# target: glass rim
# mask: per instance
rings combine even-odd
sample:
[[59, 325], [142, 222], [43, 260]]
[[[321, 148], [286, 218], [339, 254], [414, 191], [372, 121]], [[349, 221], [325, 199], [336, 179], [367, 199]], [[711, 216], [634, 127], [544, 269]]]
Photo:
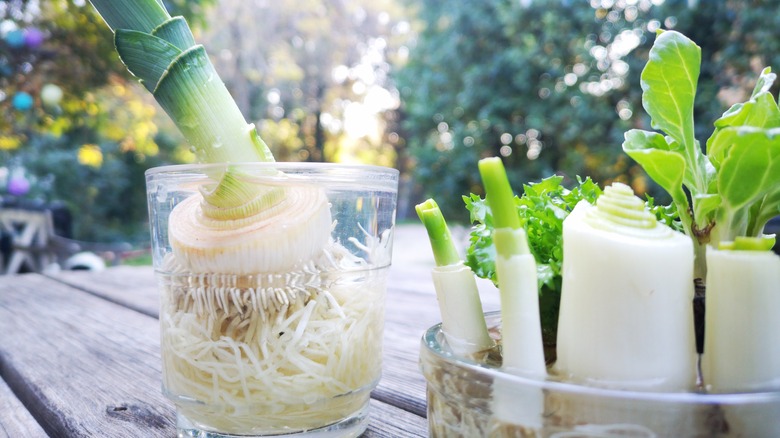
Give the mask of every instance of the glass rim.
[[[457, 355], [445, 349], [447, 345], [440, 342], [441, 322], [426, 330], [421, 340], [421, 368], [425, 367], [423, 354], [431, 355], [438, 360], [505, 384], [525, 386], [554, 392], [619, 400], [634, 400], [646, 402], [674, 403], [681, 404], [734, 405], [762, 403], [780, 403], [780, 391], [764, 391], [729, 393], [665, 392], [645, 392], [633, 390], [622, 390], [555, 381], [547, 379], [541, 380], [508, 373], [496, 367], [491, 367]], [[484, 313], [486, 320], [495, 319], [500, 316], [500, 311], [492, 311]]]
[[240, 162], [232, 163], [228, 162], [216, 163], [204, 163], [172, 164], [150, 167], [145, 172], [146, 177], [151, 176], [168, 173], [195, 172], [202, 172], [209, 169], [235, 167], [243, 167], [285, 169], [339, 169], [357, 171], [367, 171], [377, 173], [383, 173], [396, 176], [400, 174], [399, 170], [391, 167], [371, 164], [345, 163], [321, 162], [290, 162], [290, 161], [278, 162], [274, 161], [268, 162], [257, 161], [259, 162]]

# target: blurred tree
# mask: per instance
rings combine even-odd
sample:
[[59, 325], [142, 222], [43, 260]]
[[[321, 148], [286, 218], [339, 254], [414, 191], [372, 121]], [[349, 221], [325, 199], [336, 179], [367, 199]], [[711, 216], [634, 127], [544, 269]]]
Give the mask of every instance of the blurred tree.
[[[85, 0], [12, 0], [0, 3], [0, 198], [24, 198], [42, 202], [63, 201], [74, 214], [73, 236], [83, 240], [108, 241], [124, 240], [147, 241], [145, 188], [143, 172], [148, 167], [165, 162], [176, 162], [190, 158], [187, 149], [151, 97], [127, 72], [115, 53], [111, 32]], [[183, 13], [193, 22], [202, 22], [203, 7], [215, 0], [167, 1], [172, 14]], [[25, 181], [20, 187], [15, 181]]]
[[704, 58], [696, 114], [702, 145], [711, 128], [711, 123], [731, 104], [748, 96], [760, 66], [773, 62], [764, 54], [778, 56], [776, 32], [778, 1], [730, 1], [716, 2], [688, 0], [593, 0], [589, 2], [565, 0], [491, 0], [482, 2], [430, 0], [419, 4], [420, 31], [407, 63], [396, 75], [402, 101], [401, 120], [414, 161], [414, 174], [423, 188], [423, 196], [436, 196], [448, 217], [464, 221], [468, 218], [459, 197], [470, 192], [482, 194], [476, 162], [485, 156], [502, 155], [515, 188], [555, 172], [569, 176], [588, 175], [604, 185], [615, 179], [631, 183], [639, 193], [649, 191], [663, 200], [641, 170], [622, 153], [620, 146], [625, 130], [638, 126], [649, 128], [649, 121], [642, 110], [639, 77], [657, 28], [675, 28], [701, 44]]
[[385, 128], [381, 114], [397, 104], [397, 97], [391, 93], [387, 77], [390, 67], [388, 60], [406, 36], [401, 25], [403, 12], [396, 0], [307, 0], [292, 2], [221, 0], [219, 9], [214, 9], [210, 26], [203, 39], [216, 58], [220, 73], [245, 114], [252, 120], [265, 119], [259, 125], [263, 138], [274, 139], [268, 143], [278, 158], [305, 161], [359, 161], [394, 165], [395, 150], [389, 138], [380, 136]]

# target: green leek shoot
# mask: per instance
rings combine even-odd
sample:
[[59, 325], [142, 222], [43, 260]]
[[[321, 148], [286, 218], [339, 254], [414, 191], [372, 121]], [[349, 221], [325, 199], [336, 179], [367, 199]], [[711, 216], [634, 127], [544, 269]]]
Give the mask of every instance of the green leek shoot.
[[416, 206], [416, 211], [427, 231], [437, 266], [431, 271], [442, 318], [442, 330], [447, 341], [455, 354], [466, 355], [485, 351], [491, 348], [494, 344], [488, 333], [474, 273], [463, 262], [459, 256], [450, 231], [438, 206], [432, 198]]
[[496, 268], [501, 298], [502, 330], [502, 365], [505, 370], [540, 377], [546, 376], [539, 309], [539, 299], [536, 264], [528, 246], [526, 235], [517, 216], [513, 194], [503, 164], [498, 157], [482, 159], [478, 164], [485, 188], [487, 201], [492, 211], [495, 227], [493, 240], [496, 251]]

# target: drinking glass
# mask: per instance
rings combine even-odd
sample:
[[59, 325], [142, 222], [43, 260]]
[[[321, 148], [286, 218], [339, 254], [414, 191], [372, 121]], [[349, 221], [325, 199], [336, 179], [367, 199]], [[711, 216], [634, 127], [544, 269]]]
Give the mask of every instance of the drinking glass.
[[[313, 437], [358, 436], [367, 428], [369, 395], [380, 379], [386, 279], [391, 259], [398, 181], [397, 170], [373, 166], [315, 163], [250, 163], [164, 166], [148, 170], [146, 176], [154, 266], [161, 295], [160, 319], [163, 392], [175, 404], [179, 435], [197, 437], [270, 436], [280, 435]], [[213, 221], [220, 211], [203, 216], [202, 193], [212, 193], [228, 171], [241, 185], [264, 194], [259, 212], [245, 214], [246, 218], [226, 221], [215, 231], [187, 225], [180, 218], [187, 202], [195, 224]], [[312, 226], [302, 225], [297, 207], [273, 217], [274, 208], [282, 209], [284, 203], [323, 203]], [[214, 249], [203, 241], [242, 248], [227, 256], [232, 249]], [[183, 251], [177, 242], [186, 240], [194, 249]], [[296, 193], [313, 193], [313, 198], [298, 199]]]

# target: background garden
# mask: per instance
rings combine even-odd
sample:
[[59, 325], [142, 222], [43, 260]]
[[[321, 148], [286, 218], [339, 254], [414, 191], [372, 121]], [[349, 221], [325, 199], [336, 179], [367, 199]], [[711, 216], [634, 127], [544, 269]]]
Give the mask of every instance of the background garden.
[[[657, 29], [679, 29], [701, 46], [703, 60], [695, 111], [700, 140], [707, 138], [714, 122], [730, 105], [747, 99], [763, 66], [780, 67], [780, 0], [292, 0], [164, 0], [171, 13], [187, 17], [248, 120], [255, 123], [279, 160], [371, 163], [395, 167], [402, 171], [399, 219], [412, 219], [414, 203], [434, 195], [449, 219], [466, 223], [468, 218], [461, 196], [482, 191], [475, 163], [485, 156], [502, 156], [515, 186], [557, 173], [571, 179], [587, 175], [603, 185], [618, 179], [663, 201], [665, 197], [621, 150], [623, 133], [630, 128], [652, 129], [641, 105], [640, 73]], [[111, 33], [85, 0], [6, 0], [0, 4], [0, 200], [62, 207], [73, 217], [60, 232], [76, 239], [94, 242], [127, 242], [139, 249], [149, 242], [143, 171], [160, 164], [193, 162], [194, 157], [178, 132], [146, 91], [127, 72], [114, 51]]]

